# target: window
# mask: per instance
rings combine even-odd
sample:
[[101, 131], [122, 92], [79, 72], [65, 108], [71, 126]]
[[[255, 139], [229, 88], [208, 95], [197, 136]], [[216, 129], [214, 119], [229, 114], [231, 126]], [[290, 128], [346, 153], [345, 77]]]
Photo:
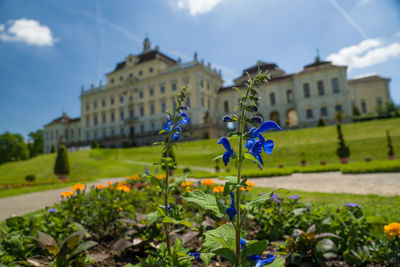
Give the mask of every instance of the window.
[[204, 87], [204, 83], [202, 79], [200, 82], [200, 86], [203, 88]]
[[165, 93], [165, 87], [163, 86], [160, 87], [160, 92], [161, 94]]
[[90, 125], [90, 120], [89, 116], [86, 116], [86, 127], [89, 127]]
[[133, 96], [131, 94], [129, 97], [129, 101], [132, 102], [133, 100]]
[[142, 105], [140, 108], [140, 116], [144, 116], [144, 109]]
[[86, 111], [89, 111], [89, 104], [87, 102], [86, 107]]
[[141, 69], [139, 72], [139, 76], [142, 76], [143, 75], [143, 71]]
[[335, 111], [338, 112], [342, 112], [342, 107], [339, 103], [339, 105], [335, 105]]
[[224, 101], [224, 111], [225, 113], [229, 112], [229, 105], [228, 101]]
[[97, 131], [95, 129], [94, 134], [94, 139], [97, 139]]
[[129, 116], [132, 120], [134, 117], [134, 109], [130, 109], [129, 112]]
[[204, 97], [201, 97], [201, 107], [204, 107], [205, 106], [205, 102]]
[[124, 135], [124, 128], [120, 128], [120, 135]]
[[270, 105], [272, 106], [276, 105], [276, 103], [275, 92], [274, 94], [273, 92], [269, 94], [270, 101]]
[[94, 125], [96, 126], [98, 122], [97, 117], [97, 115], [95, 115], [94, 118]]
[[153, 72], [153, 68], [151, 66], [149, 69], [150, 74], [151, 73]]
[[143, 98], [143, 91], [140, 91], [139, 94], [139, 98]]
[[74, 131], [75, 130], [71, 129], [71, 137], [75, 136], [74, 135]]
[[131, 72], [129, 75], [129, 78], [133, 78], [133, 74]]
[[120, 76], [120, 81], [123, 81], [123, 76]]
[[110, 79], [110, 83], [113, 84], [114, 83], [114, 79], [112, 79], [114, 78]]
[[102, 107], [105, 107], [106, 105], [106, 101], [104, 100], [102, 100]]
[[323, 94], [324, 96], [324, 85], [322, 80], [321, 80], [317, 82], [318, 95], [322, 96]]
[[113, 105], [114, 105], [114, 98], [111, 98], [110, 100], [110, 104]]
[[140, 129], [143, 134], [144, 130], [144, 125], [142, 125], [144, 124], [140, 125]]
[[102, 134], [104, 139], [106, 136], [106, 130], [103, 130]]
[[292, 103], [293, 101], [293, 91], [290, 89], [286, 91], [287, 104], [288, 103]]
[[89, 140], [90, 138], [90, 134], [88, 130], [86, 133], [86, 139]]
[[152, 88], [150, 88], [149, 92], [150, 96], [153, 96], [154, 94], [154, 89]]
[[105, 124], [106, 122], [106, 116], [104, 113], [102, 116], [102, 123]]
[[208, 98], [207, 103], [207, 108], [210, 109], [211, 107], [211, 102], [210, 98]]
[[155, 126], [154, 122], [151, 122], [151, 130], [154, 131], [155, 130]]
[[313, 118], [313, 110], [311, 109], [307, 109], [306, 112], [306, 117], [309, 119]]
[[68, 131], [67, 128], [64, 132], [65, 138], [68, 139]]
[[327, 107], [321, 107], [320, 110], [320, 116], [323, 117], [327, 117], [328, 116], [328, 112]]
[[332, 83], [332, 87], [333, 93], [339, 93], [339, 83], [337, 78], [333, 78], [331, 81]]
[[381, 97], [377, 97], [376, 101], [377, 99], [377, 106], [380, 107], [383, 105], [383, 101]]
[[303, 86], [304, 96], [305, 98], [309, 98], [310, 96], [310, 90], [309, 83], [304, 83]]
[[122, 111], [120, 111], [120, 120], [124, 120], [124, 112]]
[[151, 104], [150, 107], [150, 114], [153, 115], [154, 115], [155, 111], [155, 107], [154, 104]]
[[174, 82], [172, 85], [172, 91], [175, 91], [176, 89], [176, 84]]
[[209, 92], [210, 89], [210, 85], [208, 81], [207, 83], [207, 89]]
[[123, 103], [123, 98], [124, 100], [123, 96], [120, 96], [120, 103]]
[[115, 130], [113, 128], [111, 131], [111, 136], [115, 136]]
[[166, 110], [166, 103], [163, 101], [161, 104], [161, 112], [165, 112]]
[[98, 108], [97, 107], [97, 102], [96, 100], [93, 104], [94, 109]]
[[111, 112], [111, 122], [114, 122], [115, 121], [115, 117], [114, 112]]

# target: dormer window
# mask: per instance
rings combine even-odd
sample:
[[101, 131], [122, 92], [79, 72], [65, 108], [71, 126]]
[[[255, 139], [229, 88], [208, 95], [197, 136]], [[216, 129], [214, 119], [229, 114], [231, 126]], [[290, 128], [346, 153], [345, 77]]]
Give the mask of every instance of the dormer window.
[[151, 73], [153, 72], [153, 68], [151, 66], [149, 69], [150, 74]]
[[110, 79], [110, 83], [113, 84], [114, 83], [114, 79], [112, 79], [114, 78]]
[[130, 62], [132, 62], [132, 58], [131, 57], [127, 60]]
[[133, 78], [133, 74], [131, 72], [129, 75], [130, 78]]
[[143, 71], [141, 69], [139, 72], [139, 76], [142, 76], [143, 75]]
[[123, 76], [120, 76], [120, 81], [123, 81]]

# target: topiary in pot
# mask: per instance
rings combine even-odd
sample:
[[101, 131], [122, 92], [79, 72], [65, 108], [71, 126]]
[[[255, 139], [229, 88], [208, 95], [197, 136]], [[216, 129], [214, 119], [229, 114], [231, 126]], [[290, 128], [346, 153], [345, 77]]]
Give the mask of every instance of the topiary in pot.
[[54, 172], [60, 180], [65, 180], [68, 176], [70, 172], [70, 166], [67, 151], [65, 146], [60, 146], [57, 156], [54, 169]]
[[92, 149], [96, 149], [99, 148], [99, 144], [98, 144], [97, 140], [93, 140], [91, 147]]
[[25, 181], [29, 182], [33, 182], [35, 179], [36, 178], [35, 175], [31, 174], [27, 175], [26, 174]]
[[337, 155], [342, 163], [347, 163], [350, 155], [350, 151], [348, 146], [345, 143], [341, 130], [341, 125], [339, 124], [337, 125], [338, 139], [339, 141], [337, 151], [336, 150]]
[[318, 121], [318, 127], [322, 127], [326, 126], [326, 122], [325, 121], [321, 116]]
[[392, 143], [390, 134], [388, 130], [386, 130], [387, 140], [388, 152], [388, 156], [390, 160], [391, 160], [395, 159], [395, 155], [394, 150]]

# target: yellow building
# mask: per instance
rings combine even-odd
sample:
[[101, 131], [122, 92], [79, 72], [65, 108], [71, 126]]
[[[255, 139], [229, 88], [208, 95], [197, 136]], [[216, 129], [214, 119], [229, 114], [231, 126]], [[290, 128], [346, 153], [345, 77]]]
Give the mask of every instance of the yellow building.
[[375, 113], [376, 107], [391, 101], [388, 86], [390, 80], [376, 75], [347, 80], [347, 66], [335, 66], [330, 62], [321, 61], [317, 55], [314, 62], [306, 66], [297, 73], [287, 74], [275, 64], [259, 61], [256, 65], [244, 70], [241, 76], [234, 80], [234, 86], [222, 87], [223, 82], [220, 71], [212, 68], [210, 63], [206, 64], [198, 60], [196, 52], [192, 61], [186, 63], [171, 58], [160, 52], [158, 47], [151, 48], [150, 39], [144, 39], [142, 54], [128, 55], [125, 60], [117, 64], [114, 70], [106, 74], [107, 80], [106, 84], [92, 85], [89, 89], [81, 91], [81, 119], [70, 119], [66, 114], [45, 126], [45, 153], [50, 152], [52, 146], [58, 147], [61, 139], [70, 147], [81, 147], [88, 146], [96, 139], [102, 147], [117, 147], [150, 144], [159, 139], [158, 132], [166, 121], [165, 111], [173, 109], [174, 97], [184, 85], [188, 85], [188, 103], [191, 120], [181, 140], [188, 140], [208, 137], [217, 137], [226, 132], [229, 125], [224, 124], [221, 119], [223, 115], [232, 112], [233, 108], [238, 105], [240, 97], [232, 87], [242, 87], [246, 79], [246, 72], [254, 75], [258, 70], [271, 72], [271, 82], [263, 87], [261, 92], [260, 115], [266, 120], [274, 120], [284, 128], [312, 127], [316, 126], [320, 117], [328, 124], [336, 123], [335, 113], [339, 111], [345, 115], [345, 122], [351, 122], [353, 106], [357, 107], [362, 114]]

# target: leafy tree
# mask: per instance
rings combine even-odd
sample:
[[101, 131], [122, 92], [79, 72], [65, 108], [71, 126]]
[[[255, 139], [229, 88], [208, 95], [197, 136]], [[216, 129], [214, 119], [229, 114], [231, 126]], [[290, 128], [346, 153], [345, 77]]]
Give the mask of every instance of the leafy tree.
[[362, 115], [361, 114], [357, 106], [353, 106], [352, 108], [352, 112], [354, 117], [358, 117]]
[[30, 158], [34, 157], [43, 153], [44, 136], [44, 132], [42, 129], [38, 129], [37, 131], [29, 133], [29, 138], [30, 142], [28, 143], [28, 147], [30, 154]]
[[99, 144], [98, 144], [97, 140], [93, 140], [91, 148], [94, 149], [95, 149], [99, 148]]
[[390, 134], [388, 130], [386, 130], [387, 140], [388, 152], [388, 156], [393, 156], [395, 155], [394, 150], [392, 143]]
[[349, 148], [345, 143], [345, 141], [342, 134], [341, 130], [341, 126], [339, 123], [337, 126], [338, 138], [339, 142], [338, 146], [337, 151], [336, 151], [339, 158], [345, 158], [350, 156], [350, 152]]
[[60, 146], [57, 156], [54, 169], [54, 173], [57, 175], [68, 175], [70, 172], [70, 166], [67, 151], [65, 146]]
[[321, 116], [318, 121], [318, 127], [321, 127], [326, 126], [326, 122], [325, 121]]
[[19, 134], [13, 134], [7, 131], [3, 134], [0, 134], [0, 164], [7, 162], [27, 159], [29, 156], [29, 152], [28, 147], [24, 140], [23, 136]]

